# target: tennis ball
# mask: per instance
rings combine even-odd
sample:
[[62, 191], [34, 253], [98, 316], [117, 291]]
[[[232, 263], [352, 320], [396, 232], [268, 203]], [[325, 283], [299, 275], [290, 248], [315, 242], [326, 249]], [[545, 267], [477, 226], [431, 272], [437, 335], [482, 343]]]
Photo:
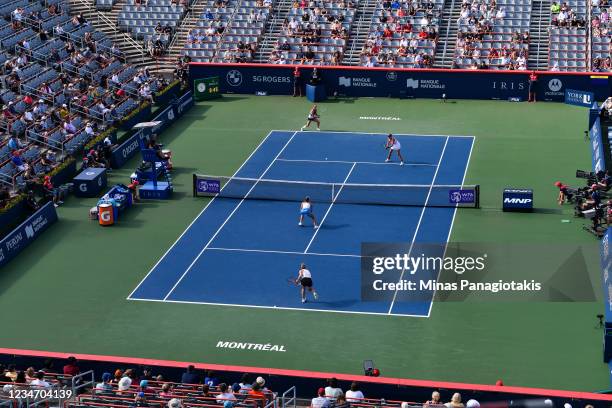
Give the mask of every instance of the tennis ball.
[[325, 156], [325, 160], [328, 160], [327, 156], [326, 158]]

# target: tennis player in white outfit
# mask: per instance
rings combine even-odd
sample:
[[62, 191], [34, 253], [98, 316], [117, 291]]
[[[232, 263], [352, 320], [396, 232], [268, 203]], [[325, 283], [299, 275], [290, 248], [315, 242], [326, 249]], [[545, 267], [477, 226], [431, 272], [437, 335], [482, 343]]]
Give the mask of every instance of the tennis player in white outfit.
[[404, 165], [404, 160], [401, 154], [401, 145], [399, 141], [391, 134], [389, 134], [388, 137], [385, 147], [388, 151], [388, 154], [386, 159], [385, 162], [389, 162], [391, 159], [392, 154], [394, 151], [397, 152], [398, 157], [400, 160], [400, 165]]
[[304, 263], [301, 263], [297, 278], [295, 283], [301, 285], [301, 302], [306, 304], [307, 300], [306, 296], [308, 291], [312, 293], [315, 300], [319, 299], [316, 291], [313, 286], [313, 282], [311, 272], [309, 271]]

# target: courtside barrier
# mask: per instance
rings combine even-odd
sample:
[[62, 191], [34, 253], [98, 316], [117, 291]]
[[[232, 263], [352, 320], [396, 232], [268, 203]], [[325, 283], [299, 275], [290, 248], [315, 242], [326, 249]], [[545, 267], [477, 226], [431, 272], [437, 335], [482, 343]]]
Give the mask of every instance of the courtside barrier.
[[[388, 97], [431, 98], [470, 99], [528, 100], [529, 87], [529, 71], [409, 69], [350, 67], [317, 67], [329, 96], [340, 95], [359, 97]], [[293, 72], [295, 65], [252, 64], [190, 63], [190, 75], [191, 89], [195, 79], [218, 76], [221, 93], [284, 95], [292, 95], [294, 84]], [[607, 73], [599, 73], [536, 72], [539, 78], [535, 86], [536, 100], [564, 102], [565, 90], [570, 89], [593, 93], [597, 100], [603, 100], [610, 95], [610, 81]], [[312, 74], [313, 66], [297, 66], [300, 70], [303, 84], [307, 83]]]
[[56, 210], [52, 202], [48, 202], [27, 219], [4, 238], [0, 242], [0, 268], [16, 256], [40, 235], [44, 231], [52, 224], [57, 221], [57, 215]]
[[520, 387], [473, 384], [385, 377], [371, 377], [362, 375], [282, 369], [187, 362], [84, 354], [75, 354], [4, 348], [0, 348], [0, 364], [15, 364], [19, 367], [40, 366], [48, 359], [64, 359], [71, 355], [78, 359], [80, 367], [93, 370], [98, 375], [104, 372], [113, 372], [118, 368], [135, 368], [138, 372], [143, 367], [154, 367], [154, 372], [161, 375], [166, 379], [178, 379], [189, 364], [193, 364], [197, 370], [213, 370], [219, 378], [229, 383], [239, 382], [243, 373], [248, 372], [254, 376], [262, 376], [266, 381], [266, 386], [275, 391], [282, 390], [295, 386], [297, 398], [312, 398], [319, 387], [324, 386], [327, 378], [336, 377], [340, 388], [347, 389], [353, 381], [359, 382], [361, 391], [370, 398], [383, 398], [396, 401], [430, 401], [432, 391], [439, 390], [446, 400], [455, 392], [460, 392], [464, 401], [472, 398], [482, 402], [503, 401], [500, 406], [522, 406], [517, 402], [525, 400], [539, 400], [542, 407], [545, 398], [550, 399], [555, 407], [563, 407], [566, 402], [575, 407], [583, 407], [590, 404], [597, 408], [609, 408], [612, 401], [612, 395], [583, 392]]

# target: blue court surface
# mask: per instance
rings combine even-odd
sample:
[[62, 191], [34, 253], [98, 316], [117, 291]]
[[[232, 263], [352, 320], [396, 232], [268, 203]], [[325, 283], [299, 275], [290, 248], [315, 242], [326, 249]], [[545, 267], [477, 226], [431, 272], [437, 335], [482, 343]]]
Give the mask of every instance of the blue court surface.
[[[416, 243], [447, 243], [457, 208], [452, 207], [347, 204], [338, 202], [315, 202], [313, 208], [322, 227], [315, 230], [309, 219], [303, 227], [298, 226], [298, 202], [215, 197], [201, 212], [128, 297], [135, 300], [318, 311], [428, 317], [431, 311], [434, 292], [415, 301], [409, 293], [398, 291], [387, 301], [367, 302], [361, 300], [361, 243], [366, 242], [403, 242], [410, 248]], [[400, 166], [398, 162], [384, 163], [386, 135], [344, 132], [316, 132], [272, 131], [233, 176], [258, 179], [358, 184], [463, 185], [474, 140], [472, 136], [416, 135], [395, 135], [401, 143], [406, 165]], [[301, 262], [306, 263], [313, 275], [314, 285], [319, 294], [319, 300], [301, 304], [298, 287], [288, 283], [287, 278], [296, 276]], [[388, 276], [389, 281], [397, 281], [398, 276]]]

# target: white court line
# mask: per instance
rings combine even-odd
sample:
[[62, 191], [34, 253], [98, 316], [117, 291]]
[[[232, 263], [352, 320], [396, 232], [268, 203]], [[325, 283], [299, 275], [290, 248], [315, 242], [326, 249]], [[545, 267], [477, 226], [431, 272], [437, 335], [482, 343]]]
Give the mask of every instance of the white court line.
[[[220, 251], [249, 252], [262, 253], [283, 254], [287, 254], [304, 255], [304, 252], [300, 251], [292, 251], [270, 250], [254, 249], [234, 248], [214, 247], [210, 247], [206, 250], [211, 251], [217, 250]], [[320, 256], [341, 257], [366, 258], [366, 256], [350, 254], [319, 253], [310, 252], [308, 255]]]
[[[280, 158], [276, 161], [287, 162], [294, 162], [317, 163], [335, 163], [350, 164], [357, 163], [355, 164], [378, 165], [382, 165], [387, 166], [392, 165], [401, 166], [401, 164], [399, 163], [372, 162], [366, 161], [360, 161], [352, 162], [354, 161], [331, 160], [319, 160], [297, 159], [284, 159]], [[404, 166], [426, 166], [435, 167], [435, 164], [421, 163], [406, 163], [405, 161]]]
[[[440, 156], [438, 162], [426, 199], [422, 209], [420, 215], [413, 237], [408, 251], [407, 256], [410, 257], [412, 251], [415, 243], [420, 226], [422, 222], [433, 187], [435, 183], [436, 178], [448, 143], [449, 137], [446, 138], [446, 139]], [[397, 296], [398, 290], [396, 288], [388, 313], [390, 316]], [[400, 276], [398, 282], [402, 281], [406, 269], [403, 269]], [[433, 299], [430, 301], [433, 302]]]
[[[442, 258], [445, 258], [454, 223], [457, 212], [458, 204], [457, 204], [454, 209], [453, 215], [450, 228], [446, 239], [446, 243], [444, 251]], [[464, 172], [461, 185], [463, 186], [464, 184], [467, 172], [469, 166], [474, 145], [474, 141], [472, 141], [468, 158]], [[434, 303], [436, 293], [436, 289], [434, 285], [434, 289], [427, 315], [428, 319], [430, 317], [432, 308]], [[439, 269], [436, 281], [440, 278], [441, 269]]]
[[321, 228], [332, 208], [337, 198], [340, 194], [346, 183], [353, 171], [357, 164], [358, 163], [353, 163], [353, 164], [344, 180], [341, 185], [339, 189], [337, 194], [333, 197], [332, 196], [332, 201], [322, 219], [319, 225], [308, 244], [305, 250], [304, 249], [304, 254], [306, 254], [313, 242]]
[[[187, 232], [192, 226], [203, 214], [216, 198], [216, 196], [211, 199], [194, 219], [179, 236], [174, 242], [166, 251], [162, 256], [142, 279], [129, 295], [126, 299], [130, 299], [132, 296], [155, 269], [168, 254], [176, 245], [179, 241]], [[235, 177], [238, 173], [251, 158], [268, 139], [274, 131], [270, 131], [244, 161], [240, 166], [234, 173], [231, 177]]]
[[187, 274], [216, 237], [227, 223], [240, 207], [247, 198], [248, 196], [257, 185], [257, 184], [265, 175], [274, 164], [276, 159], [277, 159], [291, 142], [297, 133], [296, 131], [293, 134], [263, 172], [255, 183], [251, 187], [246, 194], [227, 217], [221, 225], [202, 249], [177, 281], [163, 299], [167, 300], [174, 290], [180, 283]]
[[[201, 302], [192, 301], [170, 300], [132, 298], [127, 300], [150, 302], [172, 303], [179, 304], [205, 305], [231, 307], [248, 308], [265, 309], [280, 310], [295, 311], [318, 312], [342, 314], [361, 315], [368, 315], [389, 316], [387, 313], [377, 312], [370, 312], [348, 311], [339, 310], [321, 309], [293, 308], [291, 307], [278, 307], [258, 305], [233, 304], [225, 303]], [[390, 316], [404, 317], [416, 317], [425, 318], [428, 316], [422, 315], [400, 314], [393, 314]]]
[[[316, 132], [310, 131], [298, 131], [298, 133], [321, 134], [328, 133], [354, 135], [360, 135], [381, 136], [385, 136], [389, 133], [356, 132], [348, 131], [329, 131], [324, 130]], [[453, 137], [470, 138], [475, 139], [475, 136], [465, 135], [454, 135], [432, 134], [410, 134], [392, 133], [396, 136], [421, 137], [419, 136], [442, 137]], [[295, 130], [273, 130], [280, 132], [292, 132]]]

